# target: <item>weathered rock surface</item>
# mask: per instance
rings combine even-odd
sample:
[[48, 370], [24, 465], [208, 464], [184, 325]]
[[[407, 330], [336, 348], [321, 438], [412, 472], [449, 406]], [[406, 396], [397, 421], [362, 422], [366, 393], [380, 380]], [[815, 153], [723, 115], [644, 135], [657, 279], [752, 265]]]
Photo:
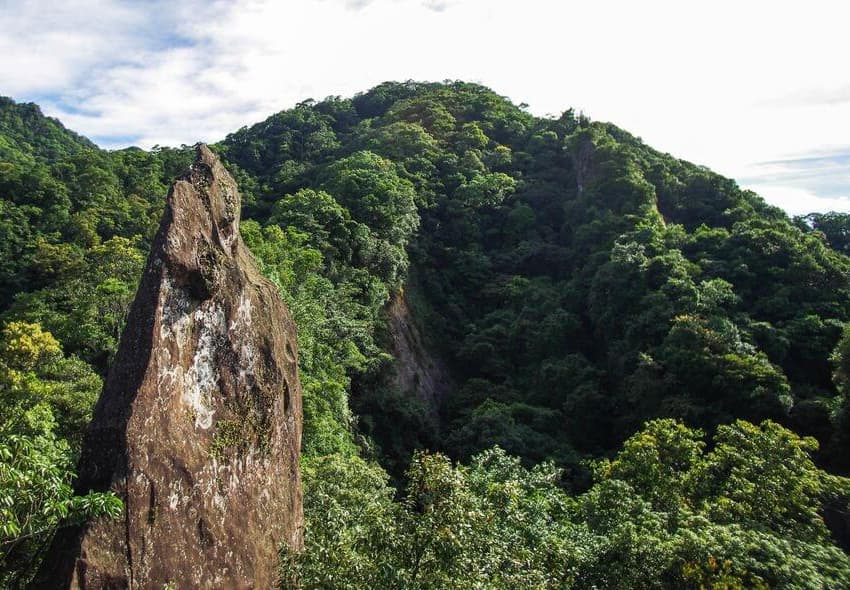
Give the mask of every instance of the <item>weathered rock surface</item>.
[[422, 401], [435, 423], [438, 421], [438, 410], [443, 399], [454, 387], [448, 367], [440, 357], [429, 350], [417, 326], [404, 293], [395, 293], [386, 308], [388, 324], [390, 352], [395, 357], [394, 370], [391, 380], [391, 385], [400, 391], [414, 396]]
[[57, 536], [38, 584], [51, 588], [269, 588], [274, 585], [280, 547], [301, 547], [303, 519], [299, 464], [302, 413], [294, 325], [275, 287], [262, 277], [239, 234], [240, 197], [234, 181], [208, 147], [200, 145], [194, 165], [170, 190], [166, 209], [116, 357], [94, 415], [81, 460], [79, 490], [115, 490], [126, 502], [125, 518], [115, 521], [97, 520]]

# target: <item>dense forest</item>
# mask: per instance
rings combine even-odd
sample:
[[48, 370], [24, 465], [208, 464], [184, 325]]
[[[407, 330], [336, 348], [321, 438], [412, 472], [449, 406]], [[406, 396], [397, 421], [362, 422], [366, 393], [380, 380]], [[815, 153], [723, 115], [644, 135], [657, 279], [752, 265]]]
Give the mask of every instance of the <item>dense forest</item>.
[[[303, 102], [210, 146], [221, 156], [243, 192], [242, 236], [296, 318], [304, 402], [305, 552], [280, 555], [284, 588], [850, 588], [850, 352], [850, 215], [823, 212], [793, 219], [709, 169], [657, 152], [626, 131], [567, 110], [558, 118], [537, 118], [485, 87], [467, 83], [390, 82], [355, 96]], [[74, 495], [72, 483], [81, 438], [117, 346], [163, 206], [167, 185], [192, 161], [189, 147], [105, 151], [42, 114], [37, 106], [0, 98], [0, 585], [25, 586], [57, 526], [93, 515], [116, 516], [122, 503], [111, 494]]]

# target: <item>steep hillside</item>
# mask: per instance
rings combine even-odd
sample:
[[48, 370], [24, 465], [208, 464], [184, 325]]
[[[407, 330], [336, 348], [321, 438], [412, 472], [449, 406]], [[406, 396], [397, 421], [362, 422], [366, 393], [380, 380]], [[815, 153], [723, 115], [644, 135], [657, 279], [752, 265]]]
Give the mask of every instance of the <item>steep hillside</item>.
[[31, 103], [16, 103], [8, 97], [0, 97], [0, 161], [6, 162], [13, 160], [24, 162], [41, 161], [52, 161], [73, 155], [85, 150], [98, 149], [91, 141], [65, 128], [60, 121], [43, 115], [38, 105]]
[[[431, 339], [448, 360], [457, 388], [441, 402], [442, 431], [431, 444], [462, 458], [496, 444], [532, 461], [550, 458], [567, 463], [614, 449], [647, 418], [670, 415], [707, 428], [738, 418], [778, 420], [828, 446], [834, 443], [836, 410], [843, 400], [833, 384], [830, 360], [850, 311], [849, 261], [829, 249], [820, 234], [799, 229], [783, 213], [713, 172], [655, 151], [611, 124], [593, 123], [568, 111], [558, 119], [535, 118], [487, 89], [469, 84], [387, 83], [350, 100], [309, 101], [228, 137], [221, 146], [227, 159], [255, 181], [252, 215], [305, 233], [310, 244], [321, 251], [329, 279], [339, 280], [342, 265], [362, 270], [384, 294], [400, 287], [409, 264], [415, 269]], [[374, 378], [355, 390], [355, 404], [376, 440], [394, 448], [417, 427], [417, 418], [385, 420], [377, 414], [411, 393], [386, 390], [376, 404]], [[330, 202], [352, 227], [368, 226], [363, 244], [334, 233], [327, 215]], [[843, 454], [836, 447], [823, 460], [838, 461]], [[301, 189], [326, 191], [323, 198]]]

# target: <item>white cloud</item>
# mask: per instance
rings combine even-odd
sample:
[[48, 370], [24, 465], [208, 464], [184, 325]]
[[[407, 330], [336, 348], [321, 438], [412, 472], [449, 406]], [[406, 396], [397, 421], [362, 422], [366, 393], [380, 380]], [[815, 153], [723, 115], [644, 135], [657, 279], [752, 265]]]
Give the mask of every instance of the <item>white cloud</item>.
[[760, 184], [744, 185], [744, 187], [756, 192], [770, 203], [783, 209], [790, 215], [800, 215], [815, 212], [825, 212], [829, 211], [850, 212], [850, 196], [845, 198], [839, 197], [821, 197], [804, 189], [783, 185]]
[[122, 54], [131, 53], [138, 43], [138, 38], [132, 27], [139, 22], [141, 15], [132, 8], [113, 3], [57, 3], [37, 1], [16, 3], [8, 2], [0, 3], [0, 54], [4, 56], [0, 63], [0, 77], [3, 81], [3, 91], [15, 95], [28, 95], [41, 92], [56, 91], [77, 82], [77, 77], [81, 72], [98, 64], [108, 64]]
[[[762, 162], [850, 143], [850, 101], [844, 101], [850, 78], [844, 62], [849, 48], [844, 28], [848, 16], [842, 2], [814, 1], [804, 4], [719, 0], [701, 5], [661, 0], [643, 2], [531, 0], [521, 3], [498, 0], [316, 0], [135, 3], [104, 1], [62, 3], [0, 2], [0, 91], [19, 99], [36, 99], [69, 126], [109, 146], [125, 144], [128, 137], [145, 147], [216, 139], [303, 99], [352, 94], [389, 79], [462, 79], [481, 82], [542, 114], [556, 114], [573, 105], [599, 120], [609, 120], [644, 138], [650, 145], [741, 179], [763, 174]], [[792, 192], [779, 193], [762, 191], [767, 198], [791, 202]]]

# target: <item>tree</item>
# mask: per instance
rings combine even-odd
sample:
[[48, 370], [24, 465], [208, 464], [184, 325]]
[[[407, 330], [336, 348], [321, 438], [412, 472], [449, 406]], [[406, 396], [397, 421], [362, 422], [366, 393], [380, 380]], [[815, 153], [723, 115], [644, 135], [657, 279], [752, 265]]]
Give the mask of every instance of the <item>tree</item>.
[[77, 449], [81, 443], [84, 430], [88, 423], [94, 403], [102, 385], [101, 379], [86, 365], [74, 357], [64, 357], [57, 340], [48, 332], [43, 331], [39, 325], [20, 322], [12, 322], [3, 326], [0, 344], [0, 434], [37, 436], [55, 432]]
[[393, 163], [369, 151], [361, 151], [334, 163], [326, 169], [323, 178], [323, 187], [350, 210], [353, 218], [367, 225], [380, 237], [389, 241], [395, 245], [403, 245], [418, 226], [413, 187], [409, 182], [399, 177]]
[[388, 477], [380, 468], [357, 457], [331, 455], [302, 461], [302, 475], [305, 492], [305, 545], [307, 549], [302, 553], [284, 553], [282, 561], [282, 578], [284, 588], [333, 588], [346, 589], [399, 587], [403, 576], [394, 560], [395, 553], [399, 551], [403, 542], [398, 528], [399, 506], [393, 502], [394, 490], [388, 486]]
[[112, 493], [75, 494], [72, 488], [73, 464], [101, 382], [91, 369], [76, 359], [63, 357], [58, 342], [38, 325], [15, 322], [4, 325], [0, 342], [0, 583], [5, 587], [23, 586], [34, 573], [56, 527], [73, 524], [89, 517], [117, 518], [123, 507], [121, 501]]
[[0, 583], [5, 587], [23, 587], [36, 571], [53, 533], [61, 526], [71, 526], [89, 518], [117, 518], [123, 512], [123, 502], [112, 493], [91, 493], [75, 496], [71, 485], [74, 475], [68, 444], [54, 436], [51, 425], [46, 420], [43, 424], [45, 432], [36, 436], [18, 435], [7, 436], [0, 444]]
[[[842, 586], [850, 582], [850, 558], [831, 543], [821, 514], [825, 504], [838, 501], [846, 506], [850, 491], [850, 481], [821, 472], [809, 457], [817, 445], [813, 439], [803, 439], [769, 420], [758, 426], [742, 421], [718, 428], [710, 451], [702, 440], [702, 432], [691, 430], [671, 419], [649, 422], [643, 431], [630, 438], [613, 461], [601, 461], [596, 468], [597, 484], [585, 497], [585, 512], [592, 528], [614, 538], [623, 535], [629, 551], [644, 551], [643, 546], [661, 543], [652, 550], [657, 587], [769, 587], [792, 588]], [[616, 559], [617, 564], [625, 562], [621, 553]], [[629, 514], [630, 506], [639, 512]]]
[[[62, 250], [45, 244], [43, 254], [36, 258], [43, 264], [49, 264], [55, 279], [47, 286], [37, 291], [19, 295], [6, 317], [38, 323], [46, 327], [62, 341], [66, 348], [93, 364], [104, 374], [117, 347], [144, 265], [144, 256], [139, 249], [138, 241], [115, 237], [86, 250], [82, 258], [69, 256]], [[59, 259], [50, 251], [55, 251], [65, 258]]]

